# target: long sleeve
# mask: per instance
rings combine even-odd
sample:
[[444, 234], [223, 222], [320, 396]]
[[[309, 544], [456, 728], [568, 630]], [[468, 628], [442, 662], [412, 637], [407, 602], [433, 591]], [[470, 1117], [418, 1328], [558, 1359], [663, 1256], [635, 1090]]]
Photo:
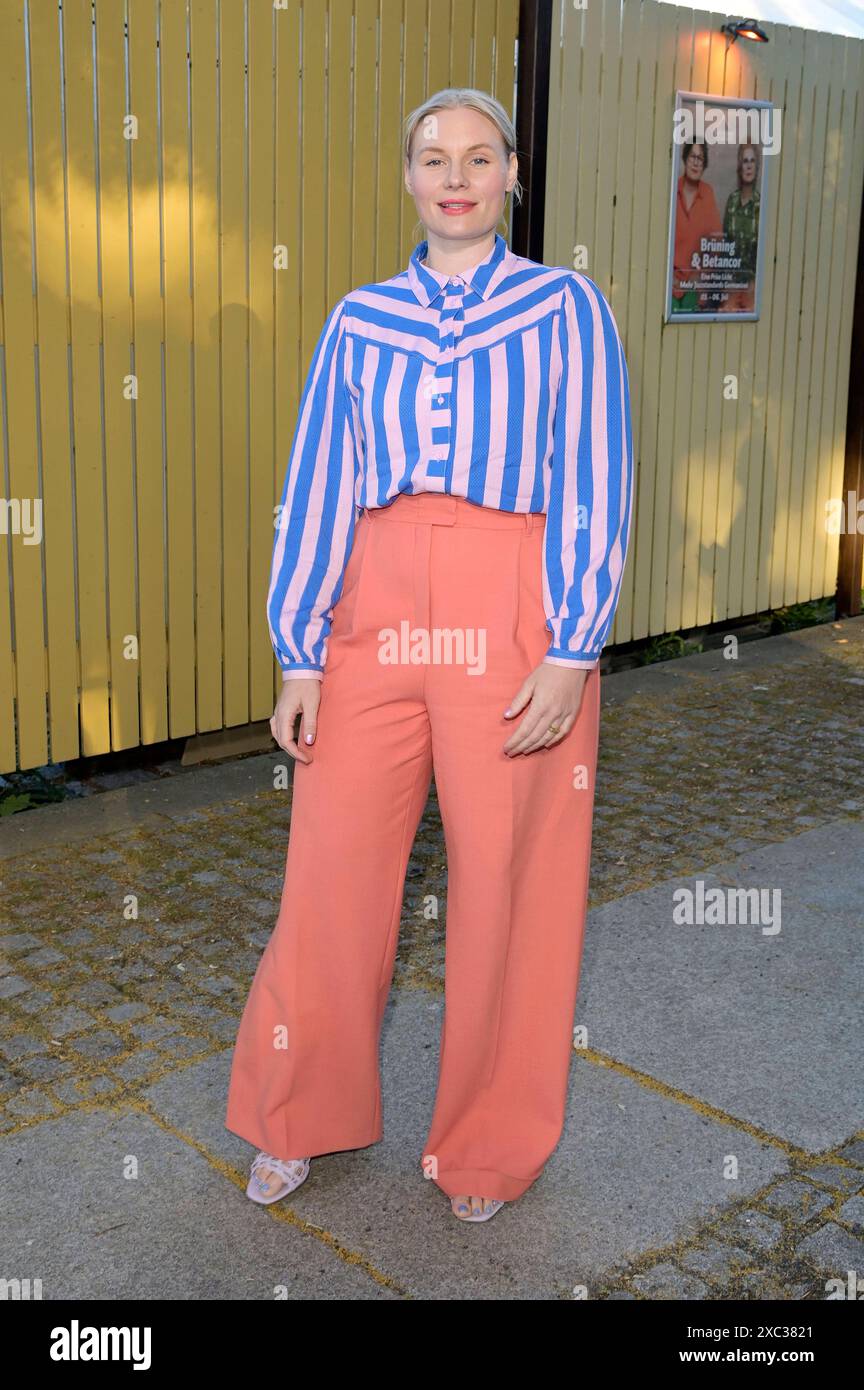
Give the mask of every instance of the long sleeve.
[[338, 598], [353, 539], [356, 516], [354, 491], [358, 462], [357, 415], [345, 378], [345, 299], [336, 304], [326, 321], [315, 350], [302, 395], [278, 514], [266, 611], [271, 640], [285, 679], [298, 674], [322, 679], [334, 604]]
[[590, 669], [597, 666], [617, 605], [630, 530], [633, 486], [632, 442], [628, 376], [623, 348], [612, 311], [595, 283], [576, 271], [566, 280], [558, 328], [562, 367], [553, 427], [550, 488], [544, 543], [543, 568], [544, 604], [552, 637], [544, 662]]

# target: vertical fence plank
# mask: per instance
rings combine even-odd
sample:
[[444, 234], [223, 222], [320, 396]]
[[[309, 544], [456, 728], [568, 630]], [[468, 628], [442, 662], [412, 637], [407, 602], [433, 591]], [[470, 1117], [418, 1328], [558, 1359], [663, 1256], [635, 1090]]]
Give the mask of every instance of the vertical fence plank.
[[[6, 429], [8, 449], [9, 506], [0, 529], [0, 561], [6, 567], [11, 549], [12, 613], [3, 602], [0, 632], [6, 655], [2, 736], [8, 758], [13, 697], [17, 703], [17, 735], [22, 766], [42, 764], [47, 756], [44, 698], [45, 686], [45, 637], [42, 612], [42, 545], [32, 543], [27, 531], [38, 519], [39, 487], [35, 355], [30, 172], [26, 155], [28, 144], [28, 119], [23, 5], [17, 3], [0, 8], [0, 49], [6, 57], [6, 69], [0, 89], [0, 118], [7, 148], [25, 153], [17, 167], [7, 157], [0, 161], [0, 224], [3, 234], [3, 287]], [[14, 620], [14, 664], [11, 658], [13, 633], [10, 619]]]
[[[671, 446], [661, 454], [664, 475], [664, 505], [654, 517], [666, 542], [666, 596], [657, 595], [662, 605], [657, 630], [680, 629], [684, 600], [684, 571], [688, 548], [688, 524], [695, 483], [702, 460], [692, 454], [692, 423], [694, 379], [701, 391], [704, 367], [704, 332], [701, 346], [698, 338], [699, 328], [691, 324], [680, 324], [662, 335], [663, 347], [660, 406], [661, 416], [671, 421]], [[676, 90], [681, 89], [705, 90], [707, 78], [707, 59], [704, 50], [694, 52], [694, 19], [691, 11], [680, 10], [673, 87], [664, 91], [661, 100], [666, 109], [666, 143], [680, 173], [680, 151], [670, 143], [671, 123]], [[663, 554], [663, 544], [657, 545], [655, 537], [655, 564]]]
[[785, 555], [789, 521], [790, 479], [792, 458], [791, 410], [783, 408], [783, 402], [792, 402], [795, 387], [798, 335], [788, 331], [790, 311], [796, 315], [800, 304], [800, 268], [802, 256], [805, 204], [804, 195], [809, 134], [809, 111], [806, 92], [812, 81], [805, 73], [805, 32], [792, 29], [790, 33], [791, 70], [786, 92], [786, 126], [785, 157], [780, 167], [780, 225], [783, 229], [782, 256], [778, 256], [778, 271], [774, 289], [772, 333], [772, 367], [769, 379], [768, 429], [770, 442], [766, 465], [760, 545], [759, 608], [777, 607], [784, 602]]
[[[74, 517], [68, 357], [68, 300], [66, 270], [66, 225], [64, 209], [64, 142], [61, 88], [59, 9], [56, 4], [29, 7], [31, 70], [34, 209], [34, 229], [37, 275], [36, 302], [44, 539], [45, 599], [47, 622], [49, 751], [52, 762], [74, 758], [81, 752], [78, 713], [78, 647], [76, 617], [76, 584], [73, 533]], [[31, 689], [31, 697], [42, 693], [41, 683]], [[44, 711], [38, 710], [37, 717], [44, 722]], [[23, 212], [27, 204], [21, 199], [19, 211]]]
[[451, 5], [445, 0], [428, 0], [426, 27], [427, 57], [427, 94], [432, 94], [448, 85], [450, 46]]
[[[722, 384], [734, 377], [737, 382], [737, 395], [729, 398], [722, 389], [721, 421], [717, 436], [716, 487], [714, 491], [715, 561], [711, 613], [717, 621], [740, 609], [730, 609], [730, 586], [733, 582], [740, 593], [742, 520], [746, 495], [749, 452], [749, 425], [753, 404], [754, 351], [759, 324], [725, 325], [723, 336]], [[733, 71], [725, 83], [728, 95], [765, 98], [766, 64], [761, 45], [751, 45], [747, 52], [735, 53], [740, 44], [730, 46], [727, 58]], [[703, 545], [711, 543], [703, 514]], [[767, 236], [763, 213], [762, 235]]]
[[165, 395], [165, 502], [167, 513], [168, 682], [169, 736], [178, 737], [196, 730], [195, 692], [194, 549], [194, 492], [192, 438], [192, 337], [190, 269], [190, 196], [187, 33], [186, 0], [165, 4], [160, 7], [160, 72], [162, 132], [161, 167], [162, 236], [164, 251]]
[[579, 177], [565, 172], [573, 155], [574, 134], [578, 127], [578, 98], [582, 58], [584, 47], [582, 31], [586, 12], [573, 10], [566, 0], [555, 0], [551, 29], [551, 48], [549, 68], [549, 116], [546, 143], [546, 184], [544, 200], [544, 258], [547, 264], [552, 256], [568, 267], [574, 266], [572, 249], [576, 234], [576, 204]]
[[622, 34], [620, 12], [616, 6], [596, 7], [602, 19], [601, 38], [604, 58], [597, 75], [599, 86], [597, 109], [598, 121], [596, 132], [596, 168], [594, 178], [594, 230], [589, 273], [607, 297], [611, 295], [613, 240], [619, 228], [615, 191], [619, 183], [618, 145], [623, 125], [619, 118], [620, 105], [621, 55]]
[[[612, 219], [609, 291], [612, 310], [624, 342], [635, 342], [644, 330], [644, 301], [632, 291], [634, 258], [640, 262], [645, 250], [634, 242], [633, 225], [635, 213], [634, 188], [642, 172], [635, 157], [640, 124], [635, 117], [643, 7], [625, 6], [621, 19], [620, 45], [620, 75], [617, 86], [620, 116], [615, 161], [615, 181], [609, 193]], [[632, 627], [632, 580], [633, 566], [631, 557], [627, 577], [622, 583], [620, 598], [608, 640], [613, 643], [628, 640]]]
[[73, 387], [74, 471], [81, 676], [80, 715], [82, 752], [88, 756], [109, 747], [108, 650], [105, 619], [107, 595], [106, 590], [105, 507], [101, 406], [100, 311], [98, 280], [94, 109], [93, 26], [90, 0], [73, 0], [63, 6], [66, 111], [69, 262], [71, 305], [71, 368]]
[[814, 407], [808, 417], [808, 431], [805, 456], [816, 463], [805, 477], [806, 505], [811, 508], [816, 522], [805, 538], [799, 586], [810, 597], [820, 595], [828, 536], [825, 522], [833, 465], [829, 420], [833, 423], [833, 399], [829, 402], [831, 373], [843, 370], [836, 362], [837, 341], [830, 331], [845, 267], [845, 225], [848, 214], [849, 187], [837, 163], [837, 149], [842, 124], [846, 77], [847, 40], [835, 35], [830, 42], [831, 76], [824, 143], [824, 170], [820, 198], [820, 226], [824, 228], [820, 250], [822, 266], [816, 296], [813, 354], [813, 379]]
[[[720, 444], [725, 403], [723, 399], [723, 364], [731, 327], [734, 333], [737, 329], [729, 325], [718, 325], [714, 332], [702, 336], [707, 354], [703, 391], [704, 409], [704, 435], [701, 428], [697, 449], [702, 459], [700, 494], [693, 502], [693, 583], [685, 586], [686, 601], [682, 616], [682, 627], [711, 623], [714, 611], [715, 568], [720, 554], [725, 548], [725, 538], [719, 534], [718, 497], [721, 472]], [[740, 63], [730, 60], [726, 38], [719, 29], [725, 18], [712, 11], [712, 18], [706, 90], [733, 95], [737, 92]]]
[[[302, 262], [301, 322], [304, 365], [309, 362], [329, 308], [327, 296], [326, 226], [327, 172], [327, 112], [325, 70], [325, 45], [327, 14], [324, 8], [311, 8], [307, 4], [303, 10], [302, 40], [303, 110], [301, 140], [303, 185], [302, 190]], [[370, 206], [374, 201], [375, 176], [366, 159]], [[374, 123], [366, 129], [374, 130]], [[375, 144], [370, 136], [370, 146]]]
[[133, 415], [135, 438], [140, 655], [141, 738], [145, 745], [168, 737], [166, 678], [167, 674], [166, 595], [163, 488], [163, 439], [164, 405], [162, 348], [163, 333], [162, 314], [156, 61], [157, 15], [156, 0], [128, 0], [130, 112], [138, 126], [130, 145], [132, 177], [134, 370], [137, 392]]
[[864, 180], [864, 54], [864, 43], [851, 39], [843, 40], [843, 73], [840, 110], [829, 144], [830, 179], [825, 191], [825, 207], [831, 209], [835, 219], [832, 266], [828, 294], [824, 364], [824, 396], [821, 426], [816, 447], [824, 464], [816, 501], [819, 524], [816, 532], [810, 588], [815, 595], [835, 592], [839, 552], [839, 538], [825, 527], [828, 501], [842, 497], [843, 487], [850, 356], [857, 267], [857, 248]]
[[222, 552], [220, 331], [218, 287], [219, 232], [218, 225], [218, 184], [219, 128], [217, 100], [217, 36], [213, 0], [190, 0], [191, 110], [192, 136], [192, 257], [194, 404], [193, 413], [195, 501], [195, 601], [198, 728], [215, 729], [225, 722], [222, 689], [223, 653], [222, 610]]
[[[357, 284], [371, 282], [376, 278], [377, 209], [373, 205], [378, 176], [378, 152], [372, 134], [376, 127], [378, 40], [378, 0], [355, 0], [354, 17], [353, 90], [352, 94], [354, 139], [350, 153], [353, 203], [352, 259], [352, 283]], [[406, 36], [406, 44], [412, 43], [421, 60], [424, 52], [425, 19], [419, 28]], [[312, 347], [310, 343], [306, 360], [311, 357]], [[420, 0], [420, 8], [425, 10], [425, 0]]]
[[[677, 78], [678, 12], [669, 7], [655, 5], [658, 61], [652, 97], [654, 113], [652, 179], [653, 186], [646, 316], [649, 336], [643, 348], [644, 366], [637, 410], [645, 417], [640, 448], [642, 480], [633, 525], [637, 548], [633, 638], [664, 631], [666, 622], [666, 595], [667, 553], [673, 481], [672, 446], [675, 410], [674, 394], [669, 390], [677, 369], [678, 333], [664, 333], [662, 327], [665, 302], [665, 268], [668, 251], [670, 164], [674, 151], [669, 128]], [[657, 574], [663, 574], [662, 585], [652, 581]], [[645, 507], [644, 520], [639, 509]]]
[[610, 640], [629, 641], [639, 621], [635, 610], [640, 597], [650, 591], [651, 541], [645, 526], [652, 514], [652, 478], [656, 459], [646, 424], [652, 413], [642, 405], [641, 394], [649, 387], [648, 374], [652, 364], [647, 361], [645, 349], [649, 320], [653, 329], [654, 311], [648, 305], [652, 240], [656, 245], [657, 202], [653, 168], [653, 128], [650, 121], [638, 118], [637, 96], [650, 101], [654, 91], [658, 58], [658, 17], [656, 7], [625, 7], [625, 65], [622, 80], [622, 117], [633, 130], [631, 187], [623, 196], [630, 236], [616, 236], [612, 284], [617, 286], [616, 315], [623, 314], [619, 326], [628, 349], [628, 368], [632, 413], [634, 484], [634, 514], [629, 555], [622, 581], [621, 597]]
[[[403, 17], [403, 125], [400, 129], [400, 135], [404, 132], [404, 118], [424, 100], [426, 94], [425, 79], [425, 40], [426, 0], [404, 0]], [[402, 142], [399, 153], [401, 201], [400, 209], [401, 235], [399, 264], [405, 266], [418, 239], [417, 216], [413, 200], [404, 187]], [[485, 5], [494, 4], [494, 0], [480, 0]]]
[[[379, 220], [376, 249], [378, 276], [384, 278], [400, 270], [399, 255], [400, 242], [399, 227], [403, 187], [400, 152], [401, 121], [403, 117], [400, 74], [401, 62], [401, 0], [381, 0], [380, 46], [379, 51], [379, 92], [376, 139], [378, 165], [376, 202]], [[341, 98], [333, 93], [331, 111], [341, 130], [342, 107]]]
[[[575, 142], [576, 176], [576, 246], [586, 249], [586, 260], [577, 261], [577, 268], [584, 269], [592, 279], [600, 275], [597, 218], [598, 208], [594, 190], [598, 181], [601, 136], [599, 118], [602, 64], [587, 61], [583, 58], [578, 93], [577, 122], [578, 137]], [[582, 16], [583, 41], [587, 53], [601, 50], [603, 39], [603, 6], [589, 5]], [[573, 158], [574, 150], [570, 139], [564, 139], [565, 158]], [[567, 260], [568, 266], [575, 264], [571, 256]]]
[[[344, 77], [351, 72], [351, 49], [352, 19], [350, 8], [331, 7], [329, 12], [328, 61], [327, 224], [327, 304], [332, 305], [352, 288], [352, 243], [343, 230], [352, 225], [352, 83]], [[395, 123], [395, 141], [399, 138], [398, 81], [398, 49], [401, 18], [397, 2], [396, 12], [388, 17], [387, 27], [395, 38], [397, 75], [394, 83], [392, 76], [384, 83], [389, 93], [395, 91], [397, 104], [393, 115], [388, 111], [386, 124]], [[389, 155], [387, 162], [391, 172], [390, 225], [385, 228], [389, 246], [398, 243], [398, 203], [393, 208], [393, 167]], [[362, 183], [359, 190], [361, 198], [367, 197]], [[394, 139], [393, 129], [387, 128], [388, 138]]]
[[136, 649], [138, 640], [135, 463], [133, 440], [133, 403], [127, 386], [134, 369], [132, 349], [132, 302], [130, 280], [130, 195], [129, 176], [131, 149], [127, 126], [127, 59], [124, 6], [108, 0], [96, 0], [97, 94], [98, 98], [99, 224], [104, 432], [108, 622], [109, 642], [111, 748], [118, 749], [136, 746], [141, 740], [139, 696], [140, 658]]
[[[761, 315], [755, 326], [752, 372], [741, 435], [742, 468], [746, 457], [746, 490], [740, 515], [733, 524], [733, 554], [736, 563], [730, 565], [731, 593], [725, 616], [755, 613], [763, 606], [759, 580], [765, 568], [762, 562], [762, 519], [766, 506], [775, 506], [775, 457], [766, 450], [773, 409], [772, 381], [779, 361], [783, 331], [782, 302], [789, 270], [788, 259], [784, 253], [786, 224], [781, 204], [792, 194], [788, 179], [784, 188], [781, 166], [783, 133], [789, 126], [787, 91], [797, 59], [791, 48], [791, 31], [785, 26], [772, 27], [770, 61], [766, 58], [766, 67], [770, 75], [768, 90], [759, 93], [769, 97], [781, 130], [781, 153], [769, 157], [767, 209], [760, 213], [760, 237], [764, 237]], [[735, 550], [739, 546], [741, 558], [739, 563]]]
[[[279, 504], [301, 391], [301, 223], [300, 108], [297, 87], [297, 74], [300, 68], [300, 6], [295, 0], [288, 8], [275, 12], [276, 78], [276, 159], [275, 180], [276, 244], [286, 257], [276, 274], [275, 298], [276, 454], [272, 489], [273, 506]], [[282, 681], [274, 664], [274, 687]], [[267, 548], [271, 553], [274, 539], [271, 531]]]
[[[497, 28], [496, 0], [474, 0], [474, 20], [473, 49], [470, 80], [470, 85], [485, 91], [493, 91], [495, 83], [494, 63], [495, 59], [495, 47], [494, 40]], [[414, 0], [406, 0], [407, 4]]]
[[221, 302], [222, 554], [223, 588], [225, 724], [232, 727], [248, 721], [248, 578], [249, 514], [247, 481], [248, 459], [248, 361], [246, 104], [245, 56], [246, 44], [244, 0], [222, 0], [219, 10], [219, 119], [220, 123], [219, 202]]
[[249, 593], [250, 674], [250, 719], [269, 718], [273, 710], [273, 660], [266, 625], [266, 600], [269, 581], [273, 535], [272, 517], [275, 432], [275, 389], [274, 247], [277, 240], [274, 219], [274, 197], [276, 124], [274, 50], [276, 11], [252, 5], [249, 11], [249, 121], [248, 144], [249, 175], [250, 435], [249, 480], [250, 512]]
[[[451, 0], [450, 37], [450, 52], [448, 84], [452, 86], [469, 86], [472, 63], [472, 41], [474, 21], [473, 5], [462, 0]], [[390, 0], [382, 0], [382, 15], [385, 32], [387, 27], [386, 8]], [[398, 96], [398, 81], [395, 85]], [[505, 106], [509, 104], [505, 96]]]
[[514, 112], [515, 55], [515, 45], [518, 34], [518, 7], [509, 0], [498, 0], [495, 40], [495, 69], [493, 93], [501, 102], [512, 117]]
[[783, 414], [789, 425], [786, 450], [789, 458], [785, 552], [777, 555], [778, 574], [777, 589], [783, 603], [795, 603], [800, 596], [803, 536], [812, 534], [814, 518], [803, 514], [806, 501], [805, 466], [809, 475], [816, 470], [816, 460], [806, 460], [805, 449], [811, 404], [810, 396], [816, 287], [821, 278], [816, 268], [826, 269], [820, 254], [821, 191], [824, 180], [824, 151], [828, 76], [830, 72], [829, 35], [807, 33], [805, 40], [805, 81], [803, 101], [807, 127], [800, 184], [800, 239], [795, 262], [798, 317], [797, 349], [790, 379], [790, 408]]

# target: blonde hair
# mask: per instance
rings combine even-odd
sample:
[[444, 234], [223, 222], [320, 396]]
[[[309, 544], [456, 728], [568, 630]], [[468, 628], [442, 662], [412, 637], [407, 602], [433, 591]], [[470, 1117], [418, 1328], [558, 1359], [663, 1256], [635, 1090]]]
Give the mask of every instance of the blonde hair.
[[[431, 114], [441, 109], [471, 108], [486, 116], [495, 126], [500, 134], [508, 161], [511, 153], [517, 153], [515, 127], [504, 106], [495, 98], [486, 92], [470, 88], [447, 88], [437, 92], [409, 113], [405, 120], [403, 144], [403, 156], [410, 166], [415, 129]], [[517, 203], [521, 203], [523, 190], [518, 176], [511, 193]]]

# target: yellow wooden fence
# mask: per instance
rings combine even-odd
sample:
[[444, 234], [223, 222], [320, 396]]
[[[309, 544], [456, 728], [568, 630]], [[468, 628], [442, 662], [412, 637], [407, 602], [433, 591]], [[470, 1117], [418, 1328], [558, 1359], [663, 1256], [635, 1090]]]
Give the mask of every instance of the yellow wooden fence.
[[[402, 116], [429, 92], [450, 84], [481, 86], [511, 106], [518, 0], [86, 0], [5, 0], [0, 9], [0, 333], [4, 468], [0, 561], [10, 575], [9, 602], [0, 602], [0, 772], [243, 724], [271, 714], [276, 674], [264, 618], [273, 521], [306, 367], [328, 308], [354, 285], [395, 273], [410, 253], [417, 213], [402, 187], [400, 136]], [[574, 245], [589, 247], [588, 272], [608, 294], [625, 340], [631, 378], [638, 483], [632, 545], [612, 638], [616, 643], [833, 593], [838, 543], [824, 528], [825, 501], [841, 494], [852, 306], [864, 163], [864, 43], [770, 24], [770, 45], [726, 44], [721, 15], [632, 0], [573, 5], [556, 0], [552, 41], [545, 262], [570, 265]], [[675, 89], [768, 98], [783, 110], [783, 148], [771, 173], [762, 315], [758, 324], [663, 325]], [[739, 399], [723, 399], [726, 374], [739, 377]]]
[[[5, 480], [0, 566], [11, 573], [8, 602], [0, 602], [0, 772], [268, 719], [277, 678], [264, 610], [278, 500], [306, 368], [329, 307], [353, 286], [392, 275], [408, 261], [417, 213], [402, 187], [402, 118], [428, 94], [448, 85], [477, 85], [512, 107], [517, 0], [103, 0], [3, 0], [0, 12], [0, 230]], [[286, 268], [276, 268], [279, 247], [287, 248]]]
[[[624, 339], [629, 367], [638, 476], [631, 547], [610, 642], [619, 642], [706, 624], [835, 593], [838, 538], [825, 530], [826, 502], [842, 495], [851, 329], [864, 164], [864, 42], [767, 23], [768, 45], [737, 41], [730, 47], [720, 28], [728, 16], [641, 0], [606, 0], [581, 6], [556, 0], [552, 44], [544, 262], [571, 265], [575, 246], [588, 248], [587, 273], [609, 297]], [[767, 99], [782, 111], [781, 151], [771, 157], [761, 319], [756, 323], [663, 324], [673, 147], [672, 124], [676, 90]], [[738, 399], [723, 399], [727, 373], [738, 377]]]

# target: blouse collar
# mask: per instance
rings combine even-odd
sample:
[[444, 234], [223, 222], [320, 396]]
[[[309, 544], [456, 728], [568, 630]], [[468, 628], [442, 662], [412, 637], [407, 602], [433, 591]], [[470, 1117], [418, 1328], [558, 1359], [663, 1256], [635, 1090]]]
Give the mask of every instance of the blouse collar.
[[451, 278], [458, 279], [482, 298], [487, 299], [509, 269], [513, 256], [502, 236], [497, 232], [494, 246], [484, 259], [476, 265], [450, 276], [420, 264], [428, 251], [428, 243], [425, 239], [412, 252], [407, 269], [409, 284], [418, 301], [427, 308], [447, 286]]

